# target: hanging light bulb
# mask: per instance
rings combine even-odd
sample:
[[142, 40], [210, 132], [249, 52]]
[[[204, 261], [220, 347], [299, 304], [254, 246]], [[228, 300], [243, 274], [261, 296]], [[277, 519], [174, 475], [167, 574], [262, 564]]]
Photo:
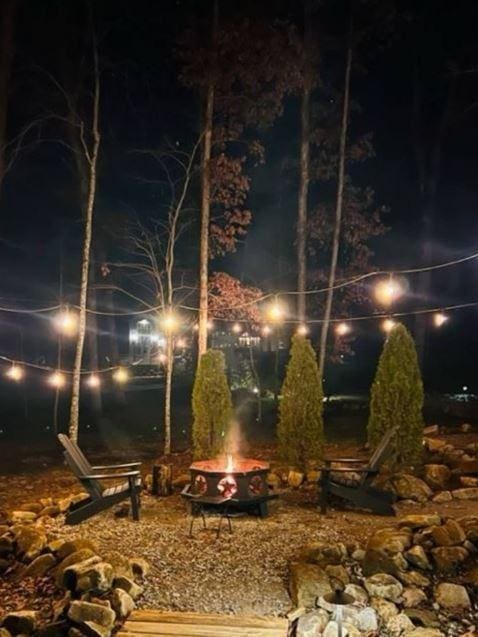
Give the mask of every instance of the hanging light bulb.
[[17, 382], [23, 379], [24, 375], [24, 371], [23, 368], [13, 363], [11, 367], [7, 370], [6, 375], [9, 378]]
[[337, 324], [335, 328], [335, 332], [337, 336], [344, 336], [349, 333], [351, 329], [350, 325], [344, 322], [342, 322]]
[[389, 333], [393, 330], [397, 323], [392, 319], [388, 318], [384, 320], [383, 320], [381, 324], [382, 329], [385, 333]]
[[301, 336], [305, 336], [308, 334], [309, 330], [306, 324], [300, 324], [297, 329], [297, 334]]
[[66, 336], [74, 336], [78, 329], [78, 317], [76, 313], [71, 311], [68, 307], [62, 311], [55, 317], [54, 322], [56, 329]]
[[210, 331], [214, 328], [214, 322], [212, 320], [208, 320], [207, 323], [207, 330]]
[[270, 326], [268, 325], [264, 325], [261, 331], [262, 335], [266, 337], [270, 335], [272, 332], [272, 330]]
[[400, 282], [396, 279], [390, 278], [391, 279], [379, 281], [375, 287], [374, 295], [376, 299], [381, 305], [388, 306], [397, 300], [404, 293], [404, 289]]
[[90, 388], [95, 389], [100, 387], [101, 383], [100, 377], [96, 374], [92, 374], [87, 378], [86, 383]]
[[177, 329], [178, 325], [178, 320], [176, 316], [170, 311], [164, 315], [161, 319], [161, 325], [163, 329], [166, 333], [173, 333]]
[[232, 327], [232, 331], [236, 334], [240, 334], [242, 332], [242, 328], [240, 324], [241, 323], [235, 322]]
[[285, 308], [279, 301], [275, 301], [267, 310], [267, 315], [270, 321], [274, 323], [279, 323], [283, 321], [286, 313]]
[[127, 382], [129, 378], [129, 374], [127, 370], [126, 369], [122, 367], [118, 367], [113, 374], [113, 379], [117, 382], [121, 384], [123, 384]]
[[435, 326], [436, 327], [440, 327], [449, 320], [448, 316], [441, 312], [438, 312], [433, 315], [433, 322]]
[[60, 389], [65, 386], [66, 380], [64, 375], [60, 372], [56, 371], [49, 377], [48, 381], [50, 385], [58, 389]]

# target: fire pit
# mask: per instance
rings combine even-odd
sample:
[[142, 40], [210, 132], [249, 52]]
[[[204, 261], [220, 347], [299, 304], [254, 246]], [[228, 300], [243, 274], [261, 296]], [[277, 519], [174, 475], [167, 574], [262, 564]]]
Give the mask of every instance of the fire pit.
[[228, 511], [251, 512], [256, 512], [262, 517], [266, 517], [268, 512], [267, 501], [277, 496], [270, 493], [267, 483], [267, 475], [269, 471], [269, 463], [253, 459], [233, 459], [232, 455], [228, 455], [225, 459], [208, 460], [195, 462], [190, 466], [191, 482], [183, 491], [183, 496], [187, 498], [194, 504], [214, 505], [214, 501], [219, 505], [227, 504]]

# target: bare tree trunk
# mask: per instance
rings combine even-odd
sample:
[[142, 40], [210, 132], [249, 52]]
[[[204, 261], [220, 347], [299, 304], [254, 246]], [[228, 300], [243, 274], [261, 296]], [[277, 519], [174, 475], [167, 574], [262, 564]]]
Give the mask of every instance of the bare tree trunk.
[[[214, 69], [210, 68], [204, 115], [201, 166], [201, 210], [200, 233], [199, 276], [199, 310], [198, 333], [198, 364], [202, 354], [206, 353], [208, 332], [207, 328], [208, 318], [208, 276], [209, 254], [209, 235], [211, 188], [210, 165], [211, 161], [214, 105]], [[214, 55], [215, 44], [217, 31], [218, 11], [218, 2], [215, 0], [212, 30], [212, 50]]]
[[310, 179], [309, 168], [310, 143], [309, 139], [310, 131], [310, 117], [311, 71], [309, 58], [310, 50], [309, 44], [310, 38], [310, 1], [306, 0], [304, 15], [304, 48], [305, 62], [303, 87], [301, 101], [301, 130], [300, 153], [300, 176], [298, 198], [297, 243], [297, 262], [298, 272], [297, 287], [298, 295], [297, 310], [299, 322], [304, 322], [306, 318], [306, 281], [307, 273], [306, 266], [307, 234], [307, 214], [309, 179]]
[[320, 378], [323, 377], [326, 353], [327, 342], [333, 298], [333, 287], [335, 283], [340, 241], [343, 206], [343, 201], [345, 178], [345, 167], [347, 134], [349, 115], [350, 87], [350, 82], [352, 58], [352, 27], [350, 28], [345, 71], [344, 90], [339, 155], [335, 220], [330, 269], [328, 281], [328, 289], [325, 306], [320, 338], [319, 365], [319, 370]]
[[7, 120], [9, 96], [10, 80], [14, 54], [14, 41], [15, 13], [18, 4], [16, 0], [3, 0], [0, 4], [0, 195], [5, 175], [7, 162], [5, 157], [7, 140]]
[[251, 345], [249, 345], [249, 354], [251, 370], [256, 385], [257, 391], [257, 422], [260, 423], [262, 422], [262, 414], [261, 385], [260, 378], [256, 367], [254, 358], [253, 349]]
[[167, 349], [166, 354], [167, 358], [166, 367], [165, 403], [164, 414], [164, 454], [168, 456], [171, 452], [171, 404], [172, 382], [174, 359], [173, 336], [172, 334], [168, 334], [167, 341]]
[[[89, 313], [87, 319], [87, 330], [86, 334], [88, 349], [88, 357], [90, 369], [96, 372], [99, 368], [98, 339], [98, 322], [96, 313]], [[99, 423], [102, 413], [102, 401], [101, 386], [90, 388], [92, 403], [92, 409], [95, 420]], [[90, 266], [88, 300], [88, 307], [92, 310], [96, 310], [97, 304], [97, 292], [94, 286], [95, 282], [94, 268]]]
[[92, 145], [90, 150], [85, 142], [84, 149], [89, 166], [88, 193], [85, 220], [85, 232], [83, 248], [81, 276], [79, 321], [77, 342], [72, 381], [72, 389], [70, 413], [69, 435], [75, 442], [78, 438], [81, 368], [86, 328], [86, 311], [88, 288], [88, 281], [93, 221], [97, 179], [97, 162], [100, 144], [99, 121], [99, 110], [100, 86], [97, 49], [95, 44], [93, 53], [94, 59], [94, 87], [92, 123]]

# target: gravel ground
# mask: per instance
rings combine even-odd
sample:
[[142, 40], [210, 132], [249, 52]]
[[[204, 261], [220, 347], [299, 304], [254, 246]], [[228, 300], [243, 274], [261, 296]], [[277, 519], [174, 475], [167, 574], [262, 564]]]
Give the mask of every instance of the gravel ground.
[[[300, 504], [287, 500], [287, 496], [270, 504], [269, 518], [241, 517], [233, 520], [233, 535], [229, 534], [224, 526], [220, 539], [216, 540], [217, 516], [207, 518], [208, 529], [204, 531], [198, 518], [194, 538], [187, 537], [189, 520], [184, 503], [178, 495], [160, 501], [148, 496], [143, 497], [142, 518], [138, 524], [127, 518], [115, 518], [111, 512], [104, 513], [72, 529], [60, 525], [58, 521], [52, 523], [59, 534], [66, 537], [79, 536], [93, 538], [106, 558], [112, 549], [127, 556], [140, 555], [149, 561], [153, 569], [146, 579], [144, 596], [140, 600], [140, 607], [202, 612], [277, 615], [284, 615], [292, 606], [287, 589], [287, 565], [303, 545], [322, 538], [331, 541], [345, 538], [339, 529], [335, 530], [334, 517], [324, 518], [311, 503], [305, 503], [302, 495]], [[371, 516], [353, 514], [357, 535], [363, 534], [363, 527], [369, 528]], [[347, 515], [335, 513], [335, 520], [347, 521]], [[382, 525], [387, 521], [381, 518]]]

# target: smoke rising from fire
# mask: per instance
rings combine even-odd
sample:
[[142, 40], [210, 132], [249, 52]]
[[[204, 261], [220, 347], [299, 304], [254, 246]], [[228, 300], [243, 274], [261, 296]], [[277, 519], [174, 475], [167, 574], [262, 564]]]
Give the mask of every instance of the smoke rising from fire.
[[247, 450], [247, 444], [244, 436], [243, 435], [239, 421], [233, 420], [230, 425], [229, 430], [225, 437], [224, 446], [224, 454], [230, 454], [235, 457], [240, 457], [244, 456]]

